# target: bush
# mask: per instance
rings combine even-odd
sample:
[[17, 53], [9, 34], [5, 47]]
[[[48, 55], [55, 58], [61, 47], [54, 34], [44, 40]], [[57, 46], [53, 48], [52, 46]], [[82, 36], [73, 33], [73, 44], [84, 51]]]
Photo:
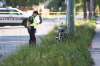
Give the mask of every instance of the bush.
[[39, 47], [25, 47], [20, 50], [20, 51], [15, 54], [11, 56], [7, 59], [3, 61], [0, 65], [1, 66], [92, 66], [93, 60], [92, 62], [91, 56], [88, 50], [89, 46], [91, 45], [91, 41], [93, 37], [94, 33], [95, 23], [93, 22], [86, 22], [86, 23], [78, 25], [77, 27], [76, 25], [76, 31], [73, 37], [68, 39], [68, 38], [65, 39], [67, 40], [63, 42], [58, 44], [56, 43], [55, 36], [56, 33], [51, 33], [47, 36], [46, 37], [41, 44], [43, 44]]

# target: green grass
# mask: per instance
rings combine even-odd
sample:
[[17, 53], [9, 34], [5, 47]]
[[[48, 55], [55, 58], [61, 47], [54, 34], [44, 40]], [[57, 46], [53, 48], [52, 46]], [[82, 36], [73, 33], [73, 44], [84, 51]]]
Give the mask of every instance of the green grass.
[[39, 47], [24, 47], [19, 51], [15, 54], [11, 56], [5, 60], [1, 63], [0, 62], [0, 66], [92, 66], [93, 62], [91, 58], [91, 56], [88, 50], [89, 46], [90, 48], [91, 42], [91, 41], [95, 32], [94, 33], [95, 26], [95, 22], [91, 21], [92, 22], [87, 22], [81, 21], [85, 23], [81, 23], [76, 26], [76, 30], [74, 36], [70, 38], [66, 38], [66, 39], [67, 40], [62, 43], [57, 44], [55, 38], [55, 34], [57, 34], [52, 32], [47, 36], [46, 37], [44, 41], [43, 39], [42, 45]]

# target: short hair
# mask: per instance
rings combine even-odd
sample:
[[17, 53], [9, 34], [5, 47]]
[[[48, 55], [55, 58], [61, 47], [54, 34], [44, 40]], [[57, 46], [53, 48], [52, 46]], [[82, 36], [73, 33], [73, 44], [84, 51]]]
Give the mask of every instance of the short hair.
[[38, 11], [35, 11], [32, 13], [39, 14]]

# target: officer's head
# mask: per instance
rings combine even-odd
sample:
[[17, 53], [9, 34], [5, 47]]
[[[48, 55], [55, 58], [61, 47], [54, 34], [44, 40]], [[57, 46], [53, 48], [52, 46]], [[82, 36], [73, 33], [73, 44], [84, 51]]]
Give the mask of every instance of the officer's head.
[[38, 11], [34, 11], [33, 14], [33, 16], [37, 16], [39, 14]]

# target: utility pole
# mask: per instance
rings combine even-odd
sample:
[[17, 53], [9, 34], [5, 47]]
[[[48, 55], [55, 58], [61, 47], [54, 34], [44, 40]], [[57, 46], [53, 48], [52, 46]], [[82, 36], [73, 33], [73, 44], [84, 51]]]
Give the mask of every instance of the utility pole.
[[75, 30], [74, 20], [75, 22], [74, 17], [74, 0], [66, 0], [67, 4], [66, 3], [67, 9], [67, 15], [66, 13], [67, 17], [67, 25], [68, 33], [71, 35], [73, 35]]

